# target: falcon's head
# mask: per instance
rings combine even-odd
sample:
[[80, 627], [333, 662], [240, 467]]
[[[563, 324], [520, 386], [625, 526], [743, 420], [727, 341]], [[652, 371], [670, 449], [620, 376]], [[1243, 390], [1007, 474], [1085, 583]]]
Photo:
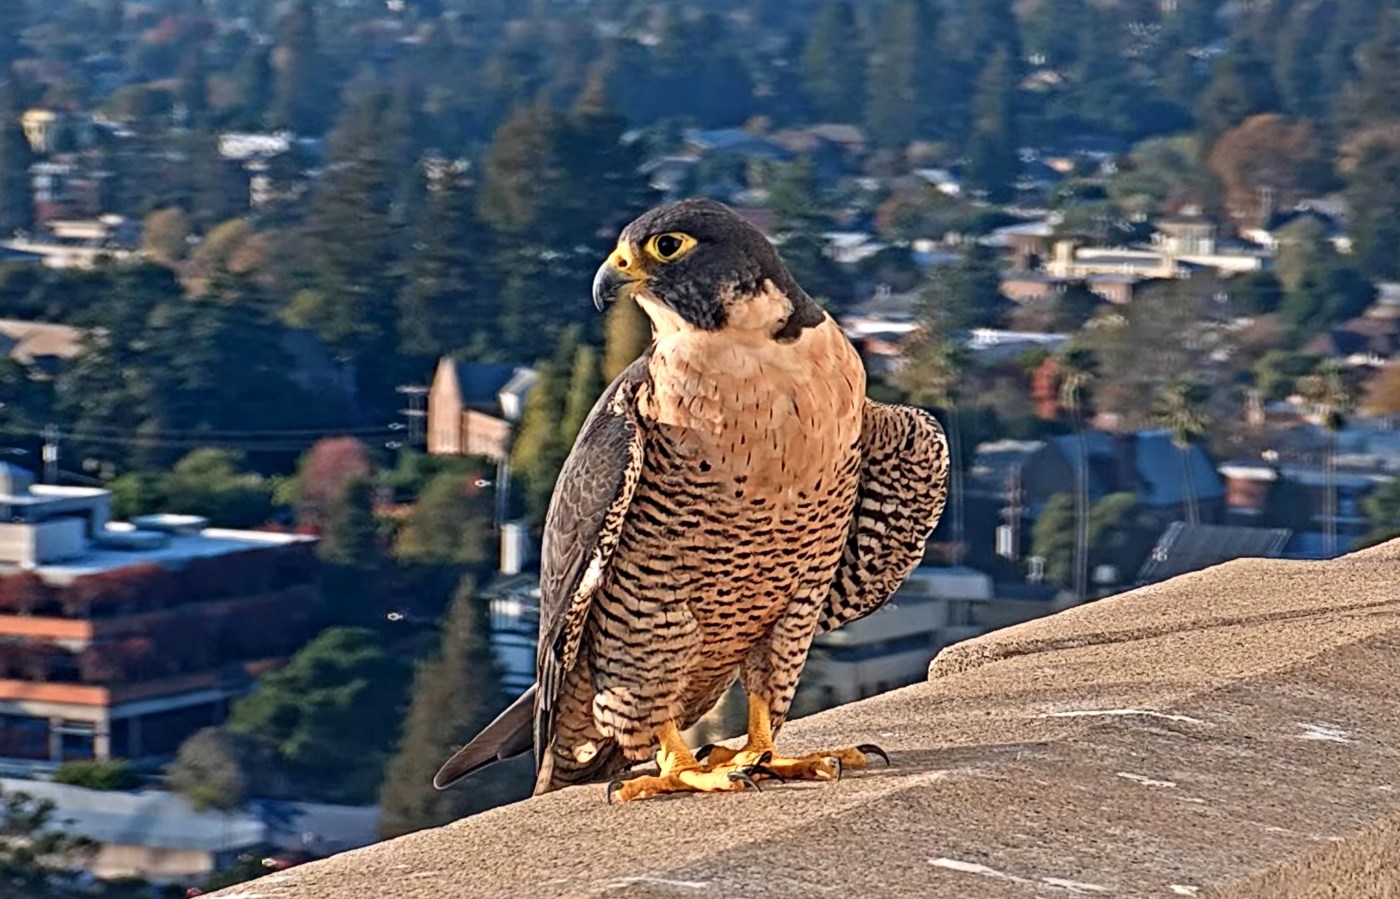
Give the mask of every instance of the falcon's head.
[[723, 204], [707, 199], [690, 199], [650, 209], [623, 230], [615, 250], [597, 272], [593, 285], [594, 302], [601, 311], [608, 302], [630, 295], [636, 299], [651, 320], [659, 338], [683, 330], [721, 331], [734, 330], [767, 335], [781, 340], [796, 338], [802, 329], [822, 322], [823, 313], [796, 283], [776, 251], [761, 232]]

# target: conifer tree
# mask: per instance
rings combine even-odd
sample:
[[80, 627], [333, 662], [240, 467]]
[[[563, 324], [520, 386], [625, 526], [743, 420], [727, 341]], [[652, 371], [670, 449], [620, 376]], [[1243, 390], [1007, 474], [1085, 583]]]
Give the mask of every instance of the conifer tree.
[[24, 50], [22, 35], [29, 22], [29, 0], [5, 0], [0, 6], [0, 71], [7, 70], [11, 63], [23, 56]]
[[451, 754], [490, 722], [503, 706], [498, 669], [491, 645], [485, 603], [477, 597], [470, 578], [462, 579], [443, 622], [441, 645], [437, 657], [420, 666], [416, 675], [409, 709], [397, 752], [388, 765], [380, 797], [380, 836], [386, 839], [430, 827], [444, 825], [462, 817], [526, 796], [529, 783], [519, 776], [519, 766], [498, 765], [474, 775], [470, 784], [440, 791], [432, 787], [432, 774]]
[[826, 0], [819, 12], [807, 39], [800, 62], [805, 91], [817, 115], [827, 121], [850, 121], [865, 100], [867, 60], [858, 24], [850, 0]]
[[373, 484], [369, 476], [355, 475], [345, 481], [326, 509], [320, 542], [318, 548], [321, 559], [334, 564], [352, 566], [363, 571], [377, 568], [380, 562], [380, 554], [377, 523], [373, 511]]
[[1016, 118], [1016, 97], [1017, 83], [1014, 64], [1007, 49], [1003, 47], [994, 53], [979, 79], [974, 111], [974, 128], [968, 150], [967, 181], [974, 187], [985, 192], [988, 198], [995, 202], [1005, 202], [1012, 194], [1014, 181], [1019, 171], [1019, 137]]
[[33, 220], [33, 207], [31, 195], [29, 169], [35, 158], [21, 126], [20, 117], [23, 111], [20, 88], [15, 75], [11, 74], [8, 82], [0, 93], [0, 237], [8, 237], [13, 230], [31, 227]]
[[318, 135], [324, 131], [329, 120], [327, 113], [332, 96], [323, 83], [325, 62], [320, 53], [316, 13], [313, 0], [295, 0], [279, 24], [277, 50], [279, 61], [275, 82], [275, 101], [272, 115], [274, 126], [287, 128], [299, 134]]
[[605, 346], [602, 373], [604, 381], [610, 383], [648, 348], [652, 340], [651, 323], [635, 300], [627, 298], [617, 302], [608, 310], [605, 326]]
[[575, 354], [563, 418], [561, 422], [561, 444], [566, 447], [571, 447], [603, 389], [603, 384], [599, 367], [598, 353], [592, 346], [586, 344], [580, 345]]

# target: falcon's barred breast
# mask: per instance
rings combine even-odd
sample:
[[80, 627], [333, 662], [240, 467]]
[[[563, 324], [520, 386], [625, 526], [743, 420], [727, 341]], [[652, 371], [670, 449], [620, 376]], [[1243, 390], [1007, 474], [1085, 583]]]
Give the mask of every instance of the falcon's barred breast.
[[[868, 401], [861, 360], [837, 324], [797, 285], [766, 238], [731, 210], [710, 200], [689, 200], [653, 209], [628, 226], [594, 282], [595, 302], [634, 297], [652, 320], [655, 342], [601, 396], [560, 474], [545, 526], [541, 576], [541, 627], [535, 686], [443, 766], [434, 782], [443, 787], [482, 765], [535, 747], [538, 793], [608, 777], [656, 753], [662, 774], [617, 785], [624, 800], [679, 790], [736, 789], [772, 773], [824, 779], [863, 759], [854, 749], [798, 759], [774, 758], [772, 736], [788, 712], [814, 634], [861, 617], [883, 605], [919, 560], [947, 497], [948, 453], [942, 430], [927, 412]], [[678, 738], [716, 703], [737, 677], [750, 698], [749, 743], [739, 752], [725, 750], [701, 765]]]

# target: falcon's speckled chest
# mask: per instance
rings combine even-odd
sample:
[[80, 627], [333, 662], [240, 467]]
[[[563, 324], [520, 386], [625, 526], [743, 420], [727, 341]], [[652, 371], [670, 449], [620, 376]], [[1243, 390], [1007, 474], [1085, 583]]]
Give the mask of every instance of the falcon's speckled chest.
[[[632, 505], [639, 512], [622, 541], [669, 574], [650, 594], [687, 604], [700, 627], [704, 656], [695, 661], [717, 678], [803, 596], [803, 606], [826, 591], [848, 531], [857, 489], [865, 382], [861, 361], [836, 324], [829, 319], [789, 343], [724, 334], [678, 334], [658, 341], [650, 365], [651, 382], [638, 396], [638, 411], [645, 435], [647, 464]], [[710, 679], [697, 670], [693, 684]]]

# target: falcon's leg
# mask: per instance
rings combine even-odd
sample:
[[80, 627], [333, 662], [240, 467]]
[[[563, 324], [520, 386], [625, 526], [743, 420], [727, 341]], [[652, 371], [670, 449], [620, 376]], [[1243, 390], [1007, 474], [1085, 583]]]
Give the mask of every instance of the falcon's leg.
[[748, 692], [748, 736], [745, 745], [738, 750], [719, 746], [703, 746], [698, 754], [712, 772], [737, 771], [759, 766], [759, 774], [775, 774], [783, 779], [836, 780], [846, 770], [865, 767], [868, 755], [877, 755], [889, 763], [888, 755], [876, 745], [866, 744], [851, 748], [816, 752], [798, 757], [783, 757], [776, 752], [772, 736], [771, 711], [768, 702], [755, 692]]
[[722, 771], [705, 769], [695, 758], [687, 747], [676, 724], [669, 721], [656, 735], [660, 745], [656, 756], [661, 770], [659, 775], [647, 775], [611, 782], [607, 789], [607, 800], [623, 802], [669, 793], [738, 791], [748, 786], [758, 789], [749, 773], [736, 769]]

